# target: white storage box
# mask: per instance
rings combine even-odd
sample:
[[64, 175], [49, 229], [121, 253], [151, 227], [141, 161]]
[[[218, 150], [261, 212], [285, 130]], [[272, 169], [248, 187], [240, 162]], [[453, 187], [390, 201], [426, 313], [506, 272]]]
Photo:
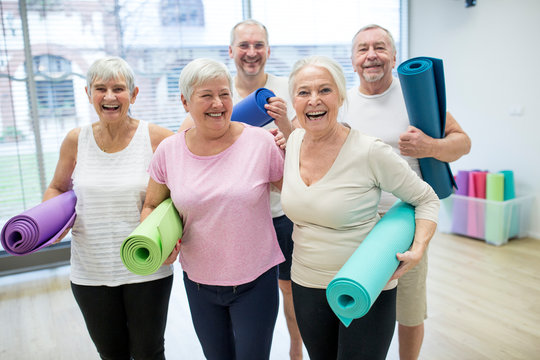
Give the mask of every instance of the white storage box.
[[452, 233], [485, 240], [488, 243], [494, 245], [502, 245], [508, 242], [508, 239], [516, 237], [526, 237], [529, 232], [531, 208], [535, 196], [525, 196], [505, 201], [494, 201], [477, 198], [458, 195], [453, 194], [448, 198], [441, 200], [441, 208], [440, 212], [438, 230], [445, 233]]

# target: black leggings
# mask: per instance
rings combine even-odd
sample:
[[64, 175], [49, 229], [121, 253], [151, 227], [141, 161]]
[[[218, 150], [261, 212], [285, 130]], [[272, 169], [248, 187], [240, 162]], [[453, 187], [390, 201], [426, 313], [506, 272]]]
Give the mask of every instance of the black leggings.
[[101, 358], [109, 360], [122, 360], [165, 359], [164, 350], [164, 335], [166, 324], [169, 300], [173, 279], [173, 275], [162, 279], [139, 283], [122, 285], [114, 287], [102, 286], [84, 286], [71, 283], [72, 291], [85, 320], [87, 328]]
[[325, 289], [318, 289], [303, 287], [293, 282], [292, 286], [294, 307], [299, 328], [301, 335], [311, 360], [353, 360], [357, 359], [368, 360], [385, 360], [394, 332], [396, 312], [396, 289], [383, 291], [377, 299], [367, 314], [360, 318], [353, 320], [349, 327], [345, 327], [333, 312], [328, 304]]

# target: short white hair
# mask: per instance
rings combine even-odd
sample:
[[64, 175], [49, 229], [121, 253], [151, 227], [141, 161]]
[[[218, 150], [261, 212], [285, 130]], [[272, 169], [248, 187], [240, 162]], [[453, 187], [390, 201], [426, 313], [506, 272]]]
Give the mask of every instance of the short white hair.
[[231, 92], [233, 91], [232, 82], [232, 78], [227, 68], [224, 64], [212, 59], [204, 58], [198, 58], [187, 64], [180, 73], [179, 84], [180, 93], [184, 96], [186, 100], [190, 101], [194, 88], [210, 80], [211, 80], [223, 77], [227, 78]]
[[311, 56], [298, 60], [294, 65], [289, 78], [289, 91], [291, 99], [294, 99], [294, 91], [297, 74], [304, 68], [308, 66], [313, 66], [326, 69], [331, 75], [337, 86], [339, 98], [345, 104], [347, 97], [346, 79], [342, 68], [337, 62], [330, 58], [325, 56], [315, 55], [316, 56]]
[[134, 73], [130, 65], [123, 59], [119, 57], [109, 56], [96, 60], [88, 69], [86, 78], [88, 91], [91, 93], [91, 87], [96, 80], [108, 81], [114, 79], [123, 78], [126, 82], [130, 94], [133, 94], [135, 87], [135, 78]]
[[375, 24], [370, 24], [363, 27], [359, 30], [357, 32], [354, 36], [352, 40], [352, 52], [354, 52], [354, 46], [356, 38], [360, 33], [368, 30], [375, 29], [379, 29], [383, 30], [386, 34], [390, 42], [390, 44], [394, 54], [397, 52], [394, 39], [390, 31], [383, 27], [379, 25]]

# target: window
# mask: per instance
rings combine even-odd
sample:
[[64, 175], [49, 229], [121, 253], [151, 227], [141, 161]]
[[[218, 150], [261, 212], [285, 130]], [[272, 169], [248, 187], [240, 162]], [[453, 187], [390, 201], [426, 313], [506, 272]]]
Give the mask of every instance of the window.
[[74, 96], [73, 80], [65, 78], [71, 74], [71, 66], [70, 62], [60, 56], [44, 55], [33, 57], [34, 74], [36, 79], [36, 89], [39, 113], [40, 118], [76, 116]]
[[[309, 0], [293, 2], [286, 0], [265, 1], [261, 0], [96, 0], [74, 1], [52, 0], [2, 0], [0, 4], [1, 25], [0, 38], [0, 207], [0, 227], [11, 217], [40, 202], [44, 190], [52, 178], [62, 140], [70, 129], [97, 121], [96, 116], [84, 90], [86, 71], [94, 60], [105, 55], [120, 55], [133, 67], [140, 92], [131, 110], [133, 116], [176, 130], [186, 115], [180, 101], [177, 82], [180, 71], [190, 60], [199, 57], [209, 57], [224, 62], [233, 73], [237, 72], [228, 54], [230, 29], [245, 16], [254, 18], [265, 24], [269, 31], [271, 51], [266, 70], [278, 76], [287, 76], [296, 59], [313, 54], [323, 54], [335, 58], [344, 68], [349, 86], [355, 86], [357, 78], [350, 65], [350, 49], [352, 37], [360, 27], [369, 23], [377, 23], [388, 28], [393, 34], [400, 54], [407, 50], [403, 43], [406, 0], [342, 0], [336, 3], [325, 0]], [[32, 66], [28, 70], [24, 59], [32, 54]], [[28, 37], [23, 33], [25, 21], [28, 25]]]

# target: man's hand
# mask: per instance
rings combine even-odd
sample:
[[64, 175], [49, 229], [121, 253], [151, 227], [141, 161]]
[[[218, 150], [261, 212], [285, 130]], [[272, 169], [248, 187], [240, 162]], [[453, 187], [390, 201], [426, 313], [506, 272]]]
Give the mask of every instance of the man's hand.
[[280, 149], [285, 150], [286, 144], [286, 140], [283, 134], [279, 129], [275, 128], [271, 129], [269, 129], [269, 131], [273, 136], [274, 134], [274, 139], [276, 144]]
[[433, 157], [433, 143], [434, 139], [423, 132], [419, 129], [413, 126], [408, 126], [407, 130], [400, 135], [398, 144], [401, 155], [410, 157], [417, 158]]
[[271, 97], [265, 105], [268, 115], [272, 117], [276, 125], [286, 138], [292, 131], [292, 125], [287, 115], [287, 105], [285, 101], [281, 98], [277, 97]]

